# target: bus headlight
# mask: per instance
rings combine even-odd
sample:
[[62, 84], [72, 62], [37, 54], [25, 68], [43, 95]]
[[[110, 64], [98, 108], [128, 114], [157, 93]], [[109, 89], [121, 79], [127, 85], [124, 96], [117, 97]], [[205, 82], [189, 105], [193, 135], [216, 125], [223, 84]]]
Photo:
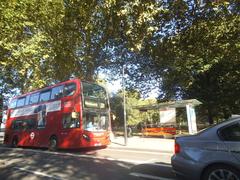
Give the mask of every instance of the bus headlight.
[[90, 142], [90, 137], [88, 135], [84, 134], [83, 133], [83, 137], [86, 141]]

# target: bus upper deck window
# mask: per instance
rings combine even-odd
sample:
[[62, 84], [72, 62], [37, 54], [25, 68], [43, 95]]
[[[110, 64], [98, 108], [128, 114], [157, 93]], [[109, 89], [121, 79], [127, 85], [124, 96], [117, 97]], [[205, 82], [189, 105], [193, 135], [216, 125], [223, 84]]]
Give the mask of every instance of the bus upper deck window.
[[30, 104], [38, 103], [39, 97], [39, 93], [34, 93], [36, 94], [32, 94], [30, 97], [29, 105]]
[[25, 105], [27, 105], [29, 104], [30, 95], [28, 95], [26, 96]]
[[51, 91], [49, 90], [45, 91], [44, 91], [40, 93], [40, 100], [38, 101], [43, 102], [48, 101], [50, 98]]
[[11, 100], [9, 107], [10, 108], [15, 108], [17, 103], [17, 99], [12, 99], [14, 100]]
[[17, 101], [17, 107], [19, 107], [24, 106], [25, 102], [25, 97], [21, 98], [20, 97]]
[[69, 84], [65, 85], [64, 90], [64, 95], [66, 96], [70, 96], [74, 94], [76, 90], [76, 84], [74, 83]]
[[62, 97], [63, 95], [63, 85], [59, 86], [52, 88], [51, 99], [58, 99]]

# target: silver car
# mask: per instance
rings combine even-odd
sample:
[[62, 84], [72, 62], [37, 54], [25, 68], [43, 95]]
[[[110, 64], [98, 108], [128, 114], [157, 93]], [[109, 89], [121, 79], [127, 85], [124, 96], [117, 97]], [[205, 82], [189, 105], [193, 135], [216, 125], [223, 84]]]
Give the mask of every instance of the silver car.
[[171, 158], [173, 170], [177, 176], [181, 179], [200, 180], [240, 180], [240, 117], [236, 117], [238, 118], [233, 118], [211, 127], [195, 135], [180, 137], [176, 138], [175, 143], [175, 153]]

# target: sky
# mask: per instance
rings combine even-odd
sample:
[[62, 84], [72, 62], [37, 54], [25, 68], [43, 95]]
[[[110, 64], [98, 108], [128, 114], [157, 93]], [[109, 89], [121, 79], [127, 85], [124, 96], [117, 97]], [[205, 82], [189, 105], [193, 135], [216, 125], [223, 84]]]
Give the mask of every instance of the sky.
[[[115, 81], [107, 82], [107, 83], [106, 87], [109, 93], [111, 94], [118, 93], [116, 92], [122, 89], [121, 80], [117, 80]], [[157, 92], [159, 91], [157, 89], [153, 89], [152, 91], [147, 94], [148, 98], [157, 98], [158, 96]]]
[[[117, 79], [119, 80], [111, 81], [107, 81], [106, 86], [107, 89], [110, 94], [114, 94], [118, 92], [118, 91], [122, 89], [122, 79]], [[158, 96], [157, 91], [158, 93], [158, 89], [154, 89], [146, 95], [148, 96], [146, 97], [151, 98], [157, 98]], [[100, 74], [98, 75], [100, 79], [107, 79], [106, 77], [107, 75], [102, 73], [98, 73]]]

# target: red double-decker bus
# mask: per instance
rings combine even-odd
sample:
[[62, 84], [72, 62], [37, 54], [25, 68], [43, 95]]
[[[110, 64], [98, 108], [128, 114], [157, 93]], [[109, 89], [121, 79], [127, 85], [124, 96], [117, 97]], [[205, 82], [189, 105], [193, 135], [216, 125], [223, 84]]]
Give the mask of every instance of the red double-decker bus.
[[73, 79], [61, 83], [16, 97], [11, 100], [7, 114], [4, 142], [6, 145], [10, 145], [14, 147], [18, 146], [41, 147], [47, 147], [51, 150], [55, 150], [58, 148], [77, 148], [88, 147], [105, 146], [110, 143], [110, 112], [108, 95], [105, 89], [97, 84], [81, 81], [78, 79]]

